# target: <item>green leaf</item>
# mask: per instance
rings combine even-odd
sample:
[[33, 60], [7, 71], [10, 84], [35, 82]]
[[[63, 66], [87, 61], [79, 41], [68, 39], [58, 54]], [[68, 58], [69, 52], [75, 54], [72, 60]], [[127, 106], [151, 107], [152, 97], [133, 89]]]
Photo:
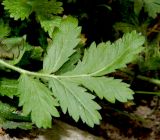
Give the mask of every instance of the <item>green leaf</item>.
[[25, 116], [18, 112], [16, 108], [8, 104], [1, 102], [0, 103], [0, 113], [1, 115], [0, 116], [3, 120], [12, 121], [30, 122], [30, 117], [29, 116]]
[[80, 84], [81, 84], [93, 92], [94, 91], [100, 99], [106, 98], [105, 99], [114, 104], [116, 99], [121, 102], [126, 102], [133, 99], [133, 95], [132, 97], [133, 92], [130, 88], [129, 90], [129, 85], [125, 83], [124, 84], [121, 80], [117, 79], [102, 77], [88, 77], [84, 78], [77, 78], [73, 80], [77, 82]]
[[144, 0], [144, 7], [145, 11], [147, 11], [150, 17], [155, 18], [156, 17], [159, 12], [160, 14], [160, 0]]
[[70, 71], [74, 69], [76, 65], [75, 64], [80, 60], [81, 56], [81, 52], [77, 50], [77, 52], [75, 52], [65, 64], [60, 68], [56, 74], [60, 75], [61, 74], [66, 73], [64, 72]]
[[53, 41], [50, 45], [47, 51], [47, 54], [44, 59], [43, 67], [43, 71], [46, 73], [53, 73], [57, 71], [67, 60], [68, 62], [69, 56], [71, 56], [75, 51], [74, 49], [80, 41], [80, 38], [77, 37], [80, 35], [81, 28], [80, 27], [76, 27], [78, 26], [78, 22], [76, 19], [69, 17], [65, 18], [67, 19], [63, 19], [59, 28], [54, 34]]
[[30, 0], [32, 4], [33, 8], [33, 12], [34, 10], [39, 18], [39, 16], [46, 18], [47, 16], [47, 18], [53, 15], [54, 13], [54, 15], [61, 14], [63, 12], [63, 8], [60, 6], [62, 6], [62, 2], [57, 2], [57, 0], [34, 0], [34, 2], [31, 1], [33, 0]]
[[0, 123], [0, 127], [2, 127], [4, 129], [15, 129], [19, 128], [25, 130], [33, 129], [32, 128], [32, 126], [33, 124], [29, 122], [21, 122], [9, 121], [5, 120], [1, 125]]
[[29, 47], [29, 45], [25, 42], [26, 38], [25, 34], [24, 36], [20, 37], [16, 37], [10, 38], [2, 39], [0, 43], [0, 58], [4, 59], [9, 63], [14, 65], [20, 62], [21, 59], [25, 52]]
[[10, 31], [10, 29], [8, 25], [6, 24], [4, 24], [3, 20], [0, 19], [0, 42], [1, 40], [1, 39], [9, 35]]
[[26, 122], [29, 121], [31, 120], [26, 116], [22, 116], [21, 114], [15, 113], [13, 113], [17, 111], [16, 108], [13, 107], [8, 104], [0, 102], [0, 128], [9, 129], [14, 129], [18, 128], [25, 129], [25, 130], [33, 128], [32, 127], [32, 123], [30, 122]]
[[12, 17], [16, 20], [20, 19], [23, 20], [26, 18], [31, 14], [32, 10], [32, 6], [28, 0], [27, 1], [25, 0], [26, 1], [22, 0], [24, 1], [20, 0], [13, 0], [15, 1], [11, 0], [4, 0], [2, 4], [6, 7], [4, 7], [6, 11], [7, 10], [8, 10], [10, 14], [10, 17]]
[[0, 116], [0, 128], [2, 128], [4, 123], [5, 123], [6, 120]]
[[54, 107], [58, 105], [58, 104], [54, 98], [52, 96], [52, 92], [43, 84], [38, 80], [36, 79], [34, 79], [24, 74], [20, 76], [18, 89], [20, 96], [20, 101], [19, 105], [22, 106], [23, 106], [23, 112], [25, 115], [29, 115], [31, 112], [31, 118], [33, 123], [34, 123], [39, 127], [48, 128], [46, 127], [51, 127], [51, 120], [52, 120], [51, 116], [59, 117], [59, 114], [56, 108]]
[[84, 123], [85, 121], [89, 126], [93, 127], [95, 123], [96, 124], [99, 124], [99, 119], [100, 121], [101, 117], [98, 111], [96, 111], [100, 109], [100, 106], [95, 102], [93, 100], [95, 97], [85, 91], [87, 90], [70, 81], [63, 79], [53, 79], [49, 81], [49, 84], [52, 89], [54, 95], [58, 100], [62, 109], [63, 113], [66, 113], [68, 109], [68, 111], [70, 116], [72, 116], [75, 121], [78, 121], [80, 117]]
[[144, 2], [143, 4], [143, 0], [134, 0], [134, 11], [136, 15], [139, 15], [140, 11], [142, 10]]
[[44, 18], [40, 17], [39, 18], [40, 23], [42, 27], [43, 29], [44, 27], [44, 31], [48, 32], [49, 35], [52, 39], [52, 35], [55, 28], [60, 26], [61, 20], [63, 19], [59, 18], [61, 17], [55, 16], [51, 18], [47, 18], [49, 19], [42, 17]]
[[6, 49], [8, 50], [15, 46], [16, 46], [23, 43], [26, 39], [26, 35], [25, 35], [21, 37], [17, 37], [7, 38], [3, 39], [1, 43], [6, 45]]
[[12, 115], [13, 112], [16, 111], [16, 108], [9, 105], [10, 104], [2, 103], [0, 100], [0, 115], [1, 113], [0, 117], [7, 120], [8, 118], [8, 120], [13, 118]]
[[113, 72], [117, 69], [119, 69], [125, 67], [127, 63], [133, 61], [138, 53], [141, 52], [142, 48], [141, 46], [144, 42], [144, 37], [141, 36], [134, 31], [133, 32], [125, 34], [122, 38], [122, 39], [117, 40], [116, 42], [111, 44], [110, 42], [104, 43], [100, 43], [96, 48], [96, 44], [94, 43], [93, 42], [89, 49], [85, 51], [84, 55], [83, 60], [78, 63], [75, 69], [64, 74], [65, 75], [76, 75], [80, 77], [87, 76], [100, 76]]
[[42, 47], [38, 46], [37, 47], [33, 47], [32, 49], [30, 58], [36, 60], [42, 60], [43, 51], [44, 51]]
[[127, 33], [133, 31], [133, 30], [137, 30], [137, 27], [134, 25], [128, 23], [120, 22], [116, 22], [113, 27], [114, 27], [115, 30], [122, 31], [123, 33]]
[[18, 95], [17, 91], [18, 81], [17, 80], [5, 79], [1, 79], [0, 82], [0, 95], [3, 96], [7, 96], [11, 98], [13, 98], [13, 96], [17, 96]]
[[49, 0], [51, 1], [45, 0], [22, 0], [13, 0], [15, 1], [9, 0], [4, 0], [3, 3], [5, 9], [9, 11], [10, 15], [10, 17], [12, 17], [16, 20], [20, 19], [23, 20], [26, 18], [28, 18], [31, 13], [34, 12], [38, 15], [37, 16], [47, 17], [52, 15], [53, 14], [57, 14], [62, 13], [63, 9], [61, 6], [62, 6], [62, 3], [55, 0]]

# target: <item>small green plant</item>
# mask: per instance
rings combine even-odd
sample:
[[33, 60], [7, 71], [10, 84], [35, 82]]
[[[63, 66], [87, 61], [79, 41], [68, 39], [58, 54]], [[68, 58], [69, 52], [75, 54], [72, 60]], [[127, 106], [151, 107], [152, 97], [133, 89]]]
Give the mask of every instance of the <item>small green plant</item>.
[[[118, 69], [124, 68], [129, 63], [133, 61], [142, 50], [142, 46], [144, 42], [144, 37], [134, 31], [130, 33], [126, 33], [123, 37], [112, 43], [110, 41], [96, 45], [94, 41], [88, 49], [84, 50], [83, 58], [81, 58], [77, 49], [81, 41], [80, 37], [81, 31], [81, 27], [79, 27], [77, 19], [70, 16], [62, 18], [54, 15], [62, 12], [61, 3], [57, 2], [54, 0], [49, 1], [47, 0], [40, 2], [36, 0], [33, 1], [29, 0], [25, 1], [17, 0], [13, 2], [9, 0], [4, 0], [3, 4], [10, 13], [10, 16], [16, 19], [22, 19], [26, 18], [34, 11], [44, 30], [48, 32], [51, 39], [48, 44], [46, 52], [44, 56], [40, 56], [43, 62], [43, 65], [39, 71], [31, 71], [22, 68], [17, 65], [23, 58], [24, 53], [27, 51], [34, 51], [29, 44], [25, 41], [24, 37], [11, 39], [11, 45], [9, 45], [9, 41], [3, 41], [0, 43], [9, 46], [20, 46], [18, 50], [21, 50], [16, 57], [11, 58], [13, 63], [4, 57], [1, 57], [0, 64], [2, 71], [7, 71], [9, 70], [18, 72], [20, 75], [18, 79], [3, 77], [0, 83], [0, 96], [7, 96], [12, 99], [16, 96], [19, 100], [18, 103], [20, 108], [18, 109], [20, 113], [16, 113], [17, 109], [7, 106], [2, 102], [0, 102], [0, 113], [3, 114], [0, 118], [2, 127], [9, 128], [30, 128], [31, 124], [27, 122], [31, 120], [36, 126], [46, 128], [51, 127], [52, 121], [52, 117], [58, 117], [60, 116], [58, 108], [60, 107], [64, 114], [68, 113], [76, 122], [80, 119], [88, 125], [92, 127], [96, 124], [100, 124], [101, 116], [98, 110], [102, 109], [94, 100], [95, 96], [101, 99], [105, 98], [109, 102], [113, 103], [117, 100], [121, 102], [126, 102], [133, 99], [133, 91], [128, 87], [130, 86], [121, 80], [105, 76], [108, 74], [114, 72]], [[9, 32], [7, 27], [1, 40], [4, 40], [8, 32]], [[14, 52], [9, 49], [8, 53], [14, 56]], [[22, 121], [24, 125], [20, 123], [15, 123], [17, 119]], [[15, 41], [19, 39], [19, 43]], [[13, 61], [18, 58], [18, 61]], [[3, 22], [2, 27], [5, 26]], [[46, 20], [46, 14], [48, 18]], [[14, 116], [11, 118], [8, 116]]]
[[[159, 43], [160, 39], [159, 28], [158, 14], [160, 13], [160, 1], [158, 0], [135, 0], [134, 3], [131, 3], [133, 7], [131, 14], [125, 15], [121, 22], [116, 22], [113, 27], [114, 27], [116, 31], [125, 33], [130, 32], [133, 30], [135, 30], [138, 32], [142, 33], [142, 34], [145, 38], [145, 48], [139, 57], [136, 62], [138, 64], [140, 71], [145, 72], [143, 71], [154, 70], [158, 70], [160, 67], [160, 60]], [[148, 15], [145, 14], [147, 13]]]

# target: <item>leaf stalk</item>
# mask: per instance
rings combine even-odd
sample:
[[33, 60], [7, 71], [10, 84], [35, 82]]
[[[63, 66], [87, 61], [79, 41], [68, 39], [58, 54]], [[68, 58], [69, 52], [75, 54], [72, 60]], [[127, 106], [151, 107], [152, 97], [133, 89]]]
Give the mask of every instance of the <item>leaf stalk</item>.
[[34, 72], [26, 70], [23, 69], [10, 64], [6, 62], [1, 59], [0, 60], [0, 64], [6, 67], [22, 74], [25, 74], [38, 77], [43, 77], [54, 78], [58, 79], [56, 78], [69, 78], [84, 77], [89, 77], [90, 75], [83, 74], [79, 75], [70, 75], [72, 76], [64, 75], [60, 75], [48, 74], [44, 73]]

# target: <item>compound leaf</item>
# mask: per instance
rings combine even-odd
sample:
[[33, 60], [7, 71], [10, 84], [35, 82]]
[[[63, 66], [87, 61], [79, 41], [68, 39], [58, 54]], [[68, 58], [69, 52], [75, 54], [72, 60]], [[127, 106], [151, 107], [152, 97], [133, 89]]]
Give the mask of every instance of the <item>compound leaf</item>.
[[144, 37], [141, 36], [134, 31], [133, 32], [125, 34], [122, 38], [123, 39], [118, 39], [116, 42], [111, 44], [110, 42], [104, 43], [100, 43], [96, 48], [96, 44], [94, 43], [92, 43], [92, 44], [88, 50], [85, 50], [84, 56], [82, 60], [77, 65], [75, 69], [71, 71], [64, 74], [65, 75], [78, 75], [83, 77], [84, 75], [87, 76], [100, 76], [113, 72], [117, 69], [119, 69], [125, 67], [127, 63], [133, 61], [138, 53], [141, 52], [142, 48], [143, 47], [139, 47], [144, 43]]
[[39, 127], [45, 127], [43, 128], [51, 127], [51, 120], [52, 120], [51, 116], [59, 117], [59, 114], [56, 108], [54, 107], [58, 105], [58, 104], [54, 98], [52, 96], [52, 92], [44, 85], [39, 81], [28, 76], [24, 74], [20, 76], [19, 82], [18, 91], [20, 95], [20, 101], [19, 105], [22, 106], [23, 106], [23, 112], [25, 115], [29, 115], [31, 112], [31, 116], [32, 122], [33, 122]]
[[66, 113], [68, 109], [68, 111], [70, 116], [72, 116], [75, 121], [78, 121], [80, 117], [84, 123], [85, 121], [89, 126], [93, 127], [95, 123], [96, 124], [99, 124], [99, 119], [100, 121], [101, 117], [98, 111], [96, 111], [100, 109], [100, 106], [95, 102], [93, 100], [95, 97], [92, 95], [86, 92], [86, 89], [81, 87], [77, 84], [67, 80], [63, 79], [53, 79], [49, 81], [49, 84], [52, 89], [54, 95], [58, 100], [62, 109], [63, 113]]
[[54, 34], [53, 41], [50, 45], [48, 49], [47, 54], [44, 59], [43, 68], [44, 72], [47, 73], [53, 73], [57, 71], [67, 60], [68, 62], [69, 56], [70, 56], [75, 52], [74, 48], [76, 47], [80, 40], [78, 37], [80, 34], [81, 29], [82, 28], [78, 27], [78, 23], [76, 19], [69, 17], [65, 18], [67, 19], [63, 19], [59, 28]]
[[[130, 33], [125, 34], [122, 38], [113, 43], [108, 42], [104, 43], [100, 43], [97, 47], [94, 42], [89, 49], [85, 50], [83, 59], [81, 61], [77, 62], [79, 55], [74, 56], [74, 52], [76, 55], [76, 47], [80, 41], [79, 35], [81, 30], [76, 19], [69, 17], [62, 20], [58, 28], [54, 31], [53, 36], [53, 41], [47, 50], [47, 54], [44, 58], [43, 65], [43, 73], [38, 73], [21, 70], [26, 73], [26, 74], [22, 74], [19, 79], [18, 92], [20, 99], [19, 105], [23, 107], [23, 111], [24, 115], [30, 115], [32, 122], [36, 124], [39, 127], [51, 127], [51, 122], [52, 116], [58, 117], [59, 114], [55, 106], [59, 105], [62, 109], [63, 113], [68, 112], [71, 117], [76, 121], [80, 119], [87, 124], [92, 127], [96, 124], [99, 124], [101, 117], [98, 111], [101, 107], [93, 100], [95, 96], [87, 92], [88, 88], [91, 92], [95, 92], [98, 97], [107, 99], [109, 101], [114, 103], [116, 99], [122, 102], [126, 102], [126, 101], [134, 98], [132, 96], [133, 92], [128, 88], [128, 84], [123, 83], [119, 80], [111, 78], [101, 77], [118, 69], [125, 67], [127, 63], [129, 63], [134, 60], [137, 54], [140, 53], [143, 48], [141, 46], [144, 42], [144, 37], [134, 31]], [[47, 87], [39, 80], [29, 76], [25, 75], [30, 74], [40, 77], [47, 86]], [[0, 62], [6, 66], [15, 68], [15, 66], [10, 66], [1, 60]], [[70, 66], [65, 66], [69, 64]], [[52, 97], [54, 96], [56, 100]], [[20, 71], [20, 68], [17, 69]], [[59, 103], [58, 105], [57, 100]]]

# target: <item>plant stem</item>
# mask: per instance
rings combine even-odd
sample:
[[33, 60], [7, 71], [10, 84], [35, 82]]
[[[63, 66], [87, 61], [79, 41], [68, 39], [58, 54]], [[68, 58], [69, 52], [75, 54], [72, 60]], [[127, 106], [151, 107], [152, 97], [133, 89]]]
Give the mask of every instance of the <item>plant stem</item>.
[[[159, 86], [160, 86], [160, 80], [152, 78], [146, 77], [147, 76], [137, 75], [136, 78], [138, 78], [138, 79], [146, 81], [150, 83], [155, 84]], [[130, 71], [126, 70], [121, 70], [121, 71], [126, 73], [132, 76], [134, 76], [134, 73]]]
[[33, 72], [19, 68], [10, 64], [9, 64], [2, 60], [0, 60], [0, 64], [8, 68], [18, 72], [22, 74], [26, 74], [39, 77], [49, 77], [56, 78], [56, 76], [52, 74], [53, 75], [40, 73], [36, 72]]
[[135, 93], [142, 94], [151, 94], [160, 96], [160, 92], [154, 92], [142, 91], [134, 91]]
[[[50, 74], [47, 74], [43, 73], [33, 72], [19, 68], [13, 65], [9, 64], [6, 62], [0, 59], [0, 64], [8, 68], [18, 72], [22, 74], [32, 75], [33, 76], [41, 77], [56, 78], [71, 78], [82, 77], [86, 77], [91, 75], [84, 75], [86, 74], [82, 75], [84, 74], [80, 75], [76, 75], [70, 76], [66, 75], [62, 76], [64, 75], [57, 76], [59, 75]], [[139, 79], [155, 84], [159, 86], [160, 86], [160, 80], [147, 77], [140, 75], [135, 76]], [[122, 72], [124, 72], [132, 76], [134, 76], [134, 73], [130, 71], [126, 70], [122, 70]]]
[[33, 75], [31, 76], [41, 77], [56, 78], [71, 78], [82, 77], [86, 77], [91, 75], [84, 75], [86, 74], [78, 75], [71, 75], [73, 76], [65, 75], [59, 75], [49, 74], [43, 73], [33, 72], [19, 68], [4, 61], [0, 59], [0, 64], [8, 68], [18, 72], [22, 74]]
[[19, 68], [5, 62], [6, 61], [0, 60], [0, 64], [8, 68], [18, 72], [21, 73], [26, 73], [27, 71], [23, 69]]
[[149, 82], [157, 85], [160, 86], [160, 80], [152, 78], [147, 77], [140, 75], [138, 75], [137, 78], [142, 80], [147, 81]]

